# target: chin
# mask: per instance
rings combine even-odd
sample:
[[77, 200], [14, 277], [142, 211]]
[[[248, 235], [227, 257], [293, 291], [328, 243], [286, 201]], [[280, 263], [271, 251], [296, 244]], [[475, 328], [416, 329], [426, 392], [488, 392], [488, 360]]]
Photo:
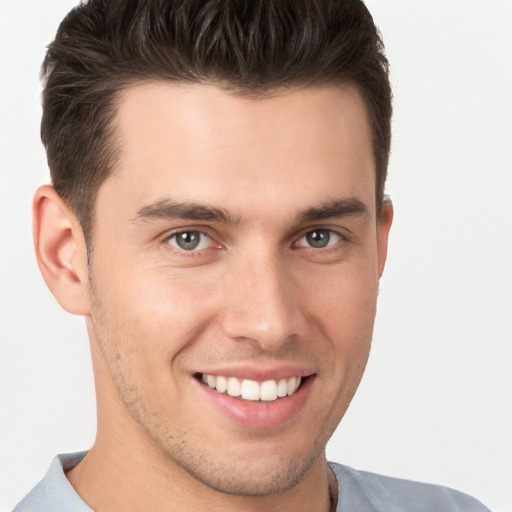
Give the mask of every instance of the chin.
[[263, 464], [253, 461], [238, 461], [227, 464], [222, 463], [216, 466], [204, 464], [199, 467], [185, 468], [196, 480], [216, 491], [231, 495], [244, 496], [268, 496], [286, 491], [300, 483], [314, 462], [316, 458], [312, 457], [310, 459], [304, 460], [296, 458]]
[[315, 462], [324, 459], [323, 445], [319, 443], [306, 447], [302, 445], [291, 452], [283, 446], [283, 450], [279, 452], [274, 445], [272, 450], [259, 444], [255, 439], [252, 450], [238, 446], [225, 447], [224, 453], [213, 453], [206, 447], [201, 447], [196, 443], [190, 444], [188, 440], [182, 440], [173, 446], [162, 447], [169, 465], [180, 471], [184, 471], [198, 482], [216, 491], [227, 494], [242, 496], [268, 496], [284, 492], [294, 487], [302, 481]]

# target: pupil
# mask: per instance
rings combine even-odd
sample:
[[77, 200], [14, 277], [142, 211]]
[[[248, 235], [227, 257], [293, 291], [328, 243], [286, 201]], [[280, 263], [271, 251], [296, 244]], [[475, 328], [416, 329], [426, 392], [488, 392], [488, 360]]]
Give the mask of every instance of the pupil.
[[311, 247], [318, 248], [322, 248], [327, 246], [329, 242], [330, 235], [328, 230], [316, 230], [307, 234], [306, 236], [308, 243]]
[[200, 240], [200, 236], [198, 232], [192, 232], [184, 232], [177, 235], [176, 238], [177, 245], [182, 249], [187, 250], [191, 250], [195, 249], [198, 245]]

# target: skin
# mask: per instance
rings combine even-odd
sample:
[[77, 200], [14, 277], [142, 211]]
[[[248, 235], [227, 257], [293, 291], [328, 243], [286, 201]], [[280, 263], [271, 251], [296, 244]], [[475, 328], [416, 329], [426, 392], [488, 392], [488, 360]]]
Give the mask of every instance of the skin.
[[[101, 187], [97, 197], [92, 256], [88, 267], [83, 236], [75, 216], [48, 185], [38, 190], [34, 203], [34, 233], [39, 265], [50, 288], [65, 310], [85, 316], [91, 344], [98, 406], [97, 441], [83, 461], [66, 475], [83, 499], [96, 511], [289, 510], [329, 510], [329, 473], [325, 460], [325, 445], [347, 409], [363, 373], [371, 343], [379, 279], [383, 271], [392, 216], [392, 205], [386, 201], [379, 217], [375, 210], [375, 176], [371, 137], [363, 101], [353, 87], [319, 87], [288, 91], [265, 98], [247, 99], [211, 86], [144, 82], [122, 92], [116, 123], [121, 149], [118, 167]], [[271, 427], [242, 424], [217, 409], [193, 374], [199, 372], [222, 374], [229, 372], [283, 372], [285, 368], [310, 374], [306, 397], [297, 414]], [[185, 218], [183, 203], [221, 210], [223, 216], [198, 219]], [[195, 232], [202, 240], [198, 250], [179, 249], [175, 232]], [[309, 233], [320, 229], [331, 237], [327, 247], [311, 247]], [[330, 206], [327, 219], [317, 213]]]

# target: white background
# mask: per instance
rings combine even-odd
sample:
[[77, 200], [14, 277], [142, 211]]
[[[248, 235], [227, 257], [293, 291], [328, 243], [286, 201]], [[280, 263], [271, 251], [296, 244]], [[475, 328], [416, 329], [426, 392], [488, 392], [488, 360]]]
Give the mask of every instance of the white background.
[[[476, 496], [497, 512], [512, 512], [512, 0], [367, 0], [368, 5], [383, 33], [391, 62], [395, 99], [394, 140], [388, 188], [396, 207], [388, 265], [381, 286], [380, 304], [370, 364], [356, 399], [327, 449], [330, 458], [361, 469], [452, 486]], [[32, 193], [38, 184], [48, 181], [48, 171], [39, 138], [39, 64], [60, 20], [75, 2], [70, 0], [0, 0], [0, 443], [0, 511], [6, 512], [42, 477], [55, 453], [87, 449], [94, 440], [95, 414], [93, 385], [84, 322], [61, 311], [39, 276], [31, 246], [30, 207]]]

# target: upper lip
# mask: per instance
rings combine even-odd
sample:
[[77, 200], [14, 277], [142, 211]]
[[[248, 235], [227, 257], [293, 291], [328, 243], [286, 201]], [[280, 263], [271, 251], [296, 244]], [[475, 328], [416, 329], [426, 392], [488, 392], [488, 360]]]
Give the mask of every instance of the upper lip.
[[284, 378], [299, 377], [308, 377], [316, 372], [312, 369], [304, 366], [288, 365], [282, 365], [274, 367], [234, 366], [220, 368], [200, 369], [193, 374], [203, 374], [216, 376], [233, 377], [243, 380], [246, 379], [262, 382], [270, 380], [279, 380]]

